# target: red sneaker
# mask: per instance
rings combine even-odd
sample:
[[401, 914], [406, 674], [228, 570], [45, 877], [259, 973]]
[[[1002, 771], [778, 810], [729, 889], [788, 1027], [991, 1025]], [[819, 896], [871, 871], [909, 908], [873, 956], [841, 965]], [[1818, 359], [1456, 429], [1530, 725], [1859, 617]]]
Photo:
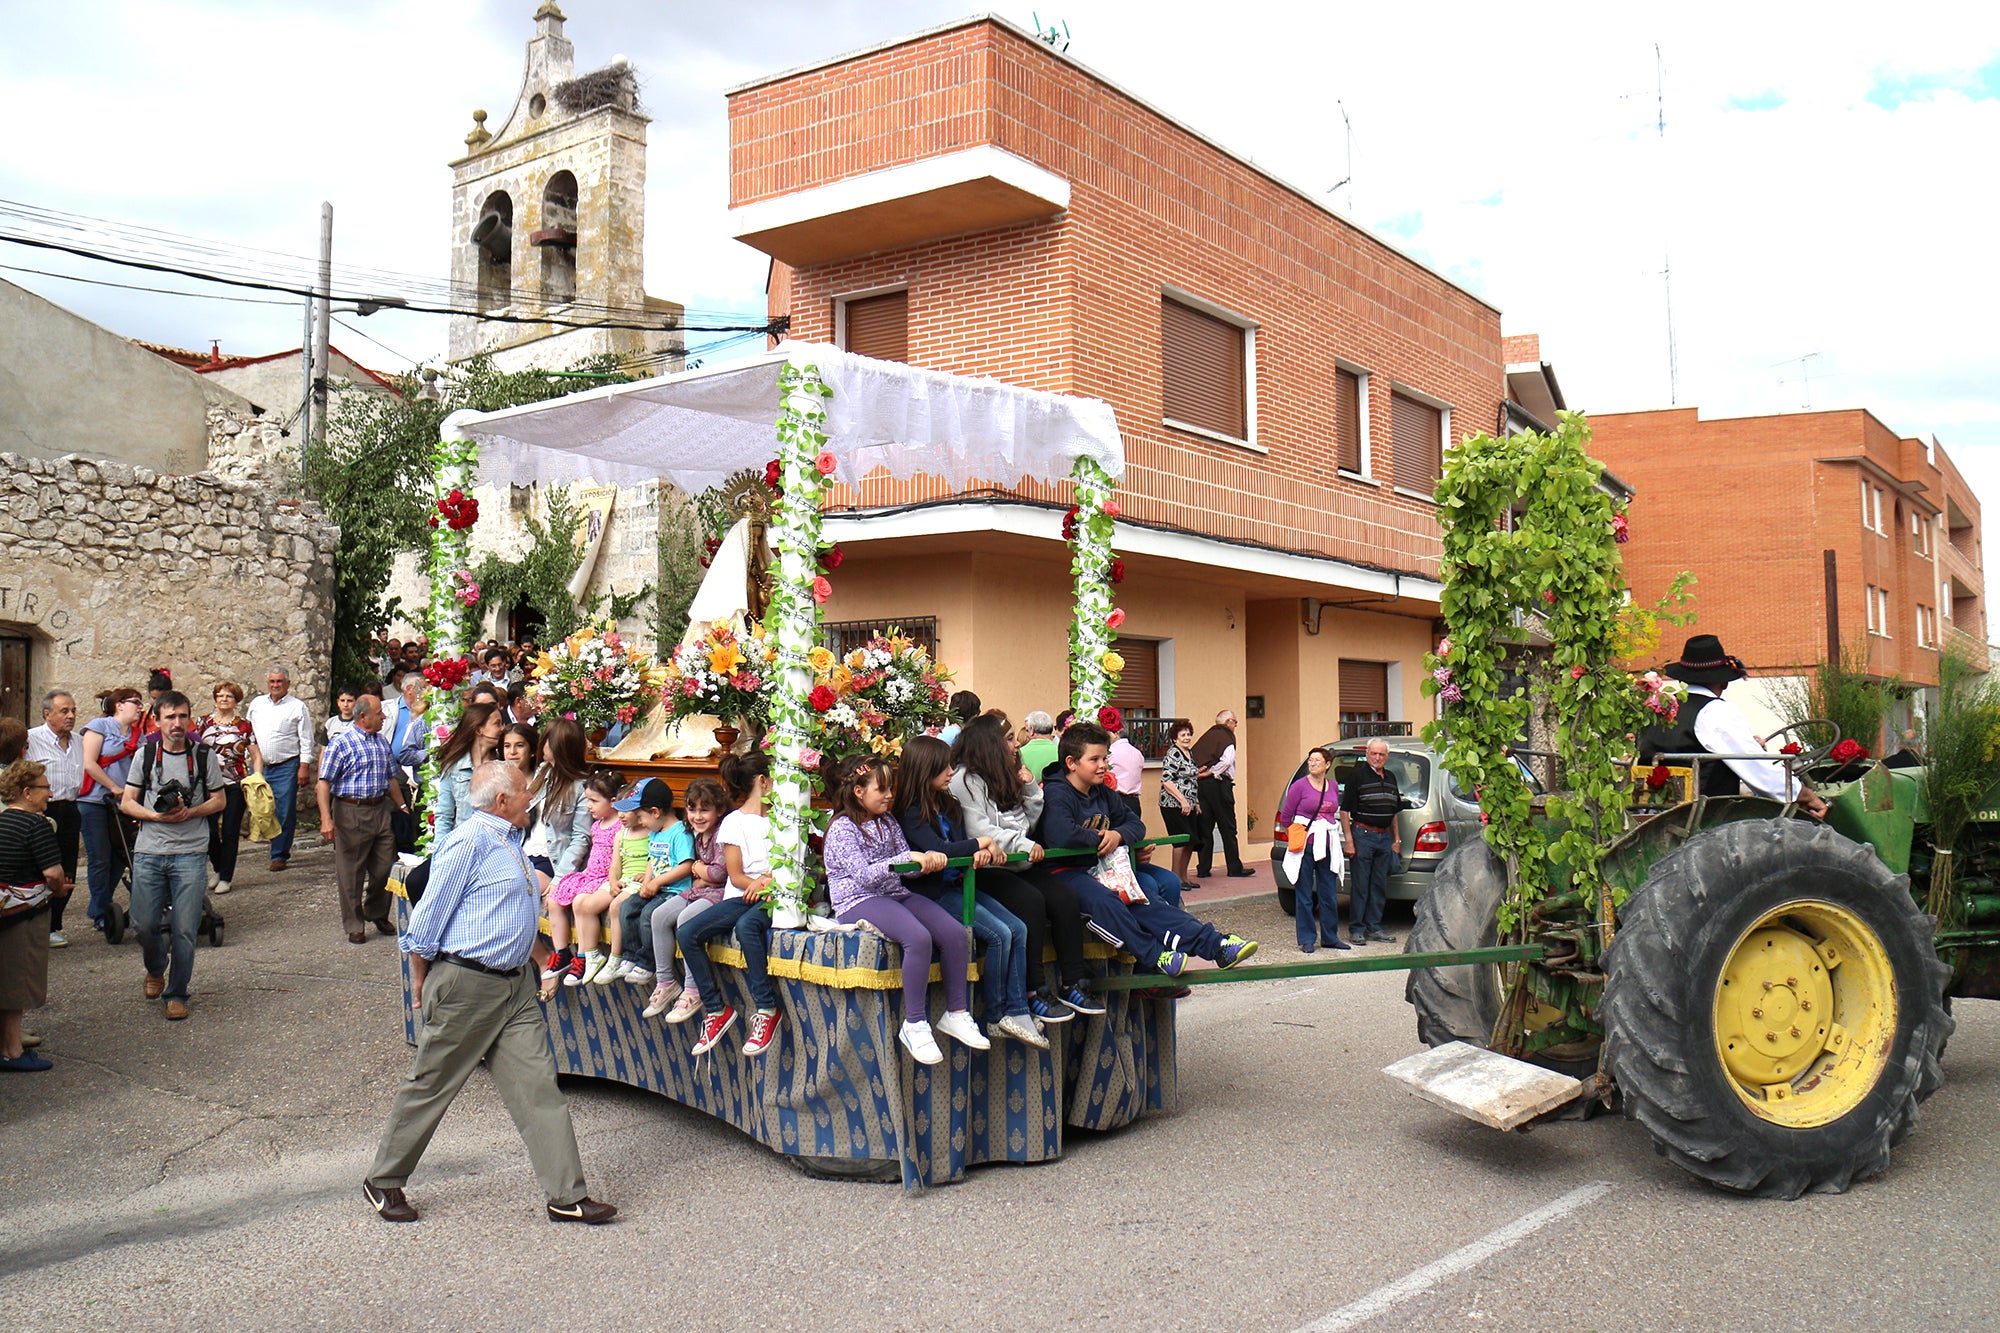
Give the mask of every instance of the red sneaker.
[[716, 1045], [722, 1037], [735, 1023], [737, 1014], [733, 1007], [726, 1007], [721, 1014], [707, 1014], [701, 1035], [692, 1048], [692, 1054], [699, 1055], [704, 1054]]
[[757, 1056], [763, 1054], [769, 1047], [777, 1034], [781, 1017], [777, 1012], [765, 1013], [761, 1011], [753, 1014], [749, 1022], [749, 1031], [742, 1048], [742, 1053], [747, 1056]]

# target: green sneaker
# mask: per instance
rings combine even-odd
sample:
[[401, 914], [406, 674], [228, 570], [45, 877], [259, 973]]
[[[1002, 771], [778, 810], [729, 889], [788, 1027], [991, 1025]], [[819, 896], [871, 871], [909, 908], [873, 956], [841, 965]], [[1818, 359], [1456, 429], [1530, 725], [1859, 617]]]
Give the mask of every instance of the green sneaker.
[[1178, 977], [1184, 968], [1186, 961], [1186, 954], [1179, 950], [1160, 952], [1156, 960], [1157, 971], [1169, 977]]
[[1218, 966], [1223, 969], [1231, 968], [1253, 956], [1259, 950], [1257, 942], [1244, 939], [1233, 934], [1226, 937], [1219, 949], [1217, 960]]

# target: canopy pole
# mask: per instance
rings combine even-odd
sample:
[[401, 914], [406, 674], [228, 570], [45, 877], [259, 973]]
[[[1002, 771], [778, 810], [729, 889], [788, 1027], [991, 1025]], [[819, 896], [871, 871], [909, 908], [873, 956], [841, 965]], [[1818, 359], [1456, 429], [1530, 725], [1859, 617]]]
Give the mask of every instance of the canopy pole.
[[1068, 521], [1072, 563], [1074, 616], [1070, 637], [1071, 706], [1079, 718], [1094, 722], [1099, 709], [1108, 703], [1124, 663], [1112, 650], [1114, 607], [1109, 581], [1114, 558], [1111, 543], [1116, 513], [1112, 500], [1113, 483], [1100, 465], [1089, 456], [1078, 456], [1073, 469], [1075, 511]]
[[[432, 454], [437, 493], [431, 510], [430, 595], [426, 629], [431, 639], [429, 656], [437, 663], [459, 660], [466, 651], [471, 608], [460, 599], [456, 574], [470, 566], [470, 527], [453, 527], [449, 510], [456, 512], [457, 506], [440, 507], [455, 491], [468, 498], [478, 459], [478, 445], [448, 426]], [[439, 774], [437, 756], [449, 732], [456, 727], [464, 708], [460, 690], [431, 685], [426, 713], [426, 756], [417, 776], [425, 798], [423, 809], [428, 810], [430, 795], [436, 793]], [[418, 853], [428, 855], [432, 849], [432, 824], [428, 818], [421, 818], [418, 831]]]
[[812, 819], [810, 777], [801, 764], [802, 751], [811, 743], [816, 723], [809, 701], [815, 679], [807, 655], [819, 642], [820, 612], [815, 590], [822, 533], [820, 498], [830, 482], [819, 465], [825, 444], [826, 399], [832, 396], [814, 365], [786, 365], [779, 378], [781, 401], [776, 430], [782, 494], [769, 532], [777, 554], [771, 573], [771, 596], [764, 623], [774, 645], [774, 691], [768, 735], [773, 783], [766, 807], [771, 827], [772, 904], [774, 926], [803, 927], [811, 890], [809, 837]]

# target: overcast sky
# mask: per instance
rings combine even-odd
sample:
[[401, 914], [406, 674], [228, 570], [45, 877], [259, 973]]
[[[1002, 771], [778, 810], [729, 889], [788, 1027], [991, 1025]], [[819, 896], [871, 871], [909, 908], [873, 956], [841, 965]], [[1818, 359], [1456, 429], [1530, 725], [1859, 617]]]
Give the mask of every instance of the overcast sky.
[[[1780, 6], [1188, 4], [1139, 0], [1049, 0], [1039, 18], [1067, 22], [1073, 55], [1125, 88], [1289, 180], [1502, 308], [1507, 332], [1538, 332], [1572, 406], [1604, 411], [1695, 404], [1709, 417], [1866, 406], [1900, 434], [1937, 434], [1989, 499], [2000, 495], [2000, 266], [1995, 263], [2000, 135], [2000, 10], [1992, 6]], [[518, 86], [535, 0], [346, 0], [336, 5], [0, 2], [0, 80], [10, 91], [15, 127], [0, 150], [0, 198], [298, 255], [315, 253], [320, 200], [334, 203], [341, 261], [441, 278], [447, 270], [449, 171], [478, 106], [501, 122]], [[647, 287], [697, 310], [762, 314], [766, 258], [728, 239], [725, 87], [967, 14], [953, 2], [563, 0], [580, 72], [625, 54], [639, 71], [650, 127]], [[254, 354], [298, 345], [300, 309], [158, 296], [0, 271], [128, 337]], [[393, 369], [442, 352], [443, 321], [388, 312], [333, 340], [363, 362]], [[186, 284], [0, 243], [0, 263], [159, 286]], [[1667, 266], [1678, 374], [1669, 377]], [[998, 11], [1031, 27], [1031, 8]]]

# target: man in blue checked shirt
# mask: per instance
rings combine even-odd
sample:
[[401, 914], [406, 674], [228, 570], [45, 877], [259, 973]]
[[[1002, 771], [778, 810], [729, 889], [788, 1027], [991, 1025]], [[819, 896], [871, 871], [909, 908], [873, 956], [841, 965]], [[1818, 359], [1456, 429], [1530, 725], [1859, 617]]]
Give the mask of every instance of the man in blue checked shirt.
[[547, 1025], [530, 959], [540, 917], [534, 874], [520, 848], [521, 831], [530, 820], [525, 778], [516, 766], [491, 760], [477, 767], [468, 790], [473, 814], [456, 828], [434, 856], [428, 889], [412, 913], [401, 945], [410, 958], [413, 1006], [421, 1013], [421, 1034], [412, 1072], [395, 1097], [373, 1167], [364, 1182], [364, 1196], [386, 1222], [416, 1222], [418, 1215], [402, 1190], [450, 1104], [479, 1062], [486, 1059], [503, 1101], [521, 1132], [554, 1221], [602, 1224], [615, 1217], [616, 1207], [589, 1199], [570, 1113], [557, 1084]]
[[334, 843], [335, 875], [349, 943], [366, 943], [368, 923], [373, 922], [383, 936], [393, 934], [386, 886], [396, 853], [391, 811], [409, 809], [396, 759], [382, 733], [384, 714], [379, 699], [364, 694], [355, 702], [351, 727], [337, 736], [324, 751], [316, 787], [322, 836]]

